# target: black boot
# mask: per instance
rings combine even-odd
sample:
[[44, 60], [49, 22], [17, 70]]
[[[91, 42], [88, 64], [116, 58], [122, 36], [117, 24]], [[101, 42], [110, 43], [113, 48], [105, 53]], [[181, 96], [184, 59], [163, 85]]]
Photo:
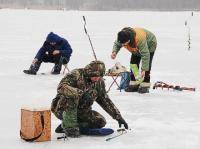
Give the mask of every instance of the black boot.
[[139, 87], [139, 85], [135, 86], [130, 86], [130, 85], [124, 90], [127, 92], [137, 92]]
[[138, 83], [136, 82], [138, 81], [130, 81], [129, 85], [128, 86], [125, 90], [127, 92], [137, 92], [140, 84]]
[[38, 70], [39, 70], [41, 63], [42, 62], [39, 61], [35, 62], [35, 64], [31, 64], [30, 68], [27, 70], [23, 70], [23, 71], [25, 74], [36, 75]]
[[69, 128], [65, 128], [64, 131], [64, 132], [67, 138], [68, 137], [76, 138], [80, 137], [80, 132], [79, 127], [73, 127]]
[[150, 82], [150, 71], [146, 71], [145, 74], [144, 80], [143, 81], [140, 85], [138, 89], [138, 93], [144, 94], [142, 93], [149, 93], [150, 85], [151, 85]]
[[55, 130], [56, 133], [64, 133], [64, 131], [61, 125], [61, 123]]
[[139, 87], [138, 92], [139, 93], [144, 94], [145, 93], [149, 93], [149, 87]]
[[138, 89], [138, 93], [142, 93], [141, 94], [145, 93], [149, 93], [149, 91], [151, 84], [147, 82], [142, 82], [139, 87]]
[[62, 68], [62, 64], [55, 64], [53, 68], [53, 72], [52, 70], [51, 74], [55, 74], [56, 76], [56, 74], [60, 74], [61, 68]]

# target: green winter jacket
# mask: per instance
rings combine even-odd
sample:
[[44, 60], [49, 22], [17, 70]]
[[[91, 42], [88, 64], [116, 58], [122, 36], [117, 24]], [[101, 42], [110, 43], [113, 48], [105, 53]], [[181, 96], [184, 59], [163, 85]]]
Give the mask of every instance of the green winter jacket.
[[157, 41], [155, 35], [149, 31], [145, 29], [139, 28], [126, 28], [122, 29], [124, 30], [135, 35], [136, 36], [130, 36], [133, 38], [129, 40], [131, 41], [128, 45], [122, 46], [117, 40], [114, 43], [112, 52], [118, 53], [122, 47], [126, 48], [129, 51], [133, 54], [142, 56], [141, 57], [142, 62], [142, 66], [141, 69], [145, 71], [148, 71], [149, 69], [150, 57], [150, 53], [155, 52], [157, 45]]

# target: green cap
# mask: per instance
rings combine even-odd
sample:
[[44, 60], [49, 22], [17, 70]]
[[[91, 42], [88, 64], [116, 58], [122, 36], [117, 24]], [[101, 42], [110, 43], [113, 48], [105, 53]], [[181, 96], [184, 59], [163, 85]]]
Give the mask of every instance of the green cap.
[[89, 62], [91, 63], [87, 65], [84, 69], [85, 74], [83, 74], [87, 77], [103, 77], [105, 73], [106, 67], [105, 69], [105, 64], [101, 61], [91, 61], [93, 62]]

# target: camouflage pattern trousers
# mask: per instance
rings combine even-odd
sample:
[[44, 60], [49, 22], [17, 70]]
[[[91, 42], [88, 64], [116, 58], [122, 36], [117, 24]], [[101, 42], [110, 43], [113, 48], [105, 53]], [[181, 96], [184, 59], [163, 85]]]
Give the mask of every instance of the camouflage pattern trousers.
[[52, 112], [54, 113], [57, 118], [63, 121], [63, 113], [67, 113], [68, 114], [70, 118], [68, 118], [67, 125], [66, 127], [72, 127], [75, 125], [79, 127], [80, 128], [101, 128], [105, 126], [106, 125], [106, 121], [104, 117], [99, 113], [91, 109], [91, 105], [94, 103], [90, 101], [86, 105], [88, 106], [82, 106], [82, 102], [80, 106], [79, 104], [82, 99], [77, 98], [77, 96], [73, 96], [76, 98], [68, 97], [65, 95], [57, 94], [56, 98], [54, 99], [53, 99], [51, 107]]

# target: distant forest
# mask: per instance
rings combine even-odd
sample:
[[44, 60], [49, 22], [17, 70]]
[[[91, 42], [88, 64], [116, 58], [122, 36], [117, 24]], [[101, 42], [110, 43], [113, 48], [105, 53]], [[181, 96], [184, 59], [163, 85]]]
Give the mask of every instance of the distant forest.
[[96, 10], [101, 11], [128, 10], [200, 10], [200, 0], [0, 0], [0, 8], [17, 8], [38, 9], [50, 9], [69, 10]]

